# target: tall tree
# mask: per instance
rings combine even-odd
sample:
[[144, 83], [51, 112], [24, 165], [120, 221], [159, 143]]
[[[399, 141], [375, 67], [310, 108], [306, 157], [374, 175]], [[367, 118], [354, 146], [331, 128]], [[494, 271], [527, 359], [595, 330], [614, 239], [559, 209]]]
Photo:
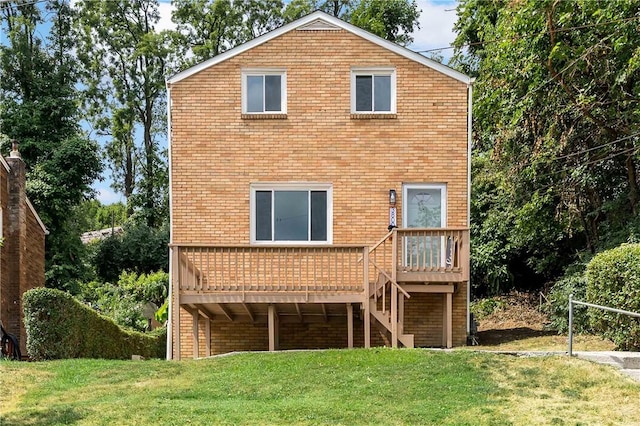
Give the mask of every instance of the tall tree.
[[[158, 32], [155, 28], [159, 20], [157, 0], [104, 0], [100, 1], [82, 0], [75, 5], [77, 13], [76, 28], [78, 36], [78, 55], [83, 65], [83, 82], [87, 88], [88, 110], [97, 128], [111, 138], [107, 145], [106, 153], [111, 163], [116, 189], [123, 190], [131, 209], [138, 207], [149, 226], [158, 226], [167, 216], [166, 194], [167, 190], [166, 156], [159, 146], [160, 140], [166, 136], [164, 121], [166, 100], [165, 95], [164, 80], [171, 51], [169, 35], [165, 32]], [[137, 134], [141, 134], [142, 144], [136, 145]]]
[[276, 28], [283, 24], [282, 15], [283, 1], [279, 0], [174, 0], [175, 9], [172, 18], [177, 25], [178, 40], [184, 60], [183, 67], [211, 58], [227, 50]]
[[[503, 190], [508, 191], [510, 202], [505, 205], [483, 203], [485, 219], [504, 207], [510, 210], [513, 227], [500, 243], [514, 248], [501, 262], [509, 268], [521, 261], [550, 280], [581, 250], [592, 252], [627, 238], [640, 229], [637, 215], [639, 199], [637, 170], [640, 139], [639, 109], [640, 76], [640, 34], [637, 30], [640, 13], [640, 4], [628, 0], [592, 1], [527, 0], [518, 2], [466, 0], [459, 4], [458, 38], [456, 42], [460, 48], [467, 47], [467, 57], [459, 50], [460, 62], [478, 74], [474, 98], [475, 147], [477, 155], [488, 156], [494, 164], [474, 172], [499, 173]], [[492, 244], [492, 222], [475, 216], [481, 225], [473, 243], [486, 247]]]
[[50, 35], [48, 39], [41, 38], [39, 25], [43, 24], [41, 9], [31, 0], [1, 3], [2, 23], [8, 39], [7, 46], [0, 46], [0, 117], [3, 132], [10, 138], [18, 140], [23, 158], [27, 166], [27, 187], [28, 195], [50, 232], [46, 242], [46, 272], [48, 285], [64, 289], [69, 282], [82, 277], [85, 271], [79, 261], [83, 249], [71, 210], [93, 193], [90, 186], [100, 174], [102, 168], [98, 154], [98, 145], [83, 134], [79, 126], [80, 117], [76, 89], [76, 65], [70, 52], [74, 43], [69, 31], [72, 12], [64, 1], [49, 1], [45, 9], [51, 19]]

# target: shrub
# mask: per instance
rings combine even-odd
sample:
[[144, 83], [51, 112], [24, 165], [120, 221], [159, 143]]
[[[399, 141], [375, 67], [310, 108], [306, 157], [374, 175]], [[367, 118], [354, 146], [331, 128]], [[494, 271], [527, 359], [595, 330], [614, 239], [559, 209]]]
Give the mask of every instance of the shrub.
[[133, 354], [141, 355], [147, 358], [165, 358], [166, 329], [160, 329], [153, 333], [145, 334], [121, 328], [112, 320], [99, 314], [76, 300], [70, 295], [59, 290], [44, 288], [37, 288], [24, 293], [24, 311], [27, 336], [27, 352], [33, 360], [81, 358], [130, 359]]
[[[551, 320], [550, 327], [561, 333], [568, 333], [568, 310], [569, 297], [572, 293], [575, 300], [586, 301], [586, 294], [587, 282], [584, 270], [578, 271], [570, 272], [556, 282], [552, 288], [548, 296], [548, 302], [545, 306], [545, 310]], [[580, 333], [589, 333], [594, 332], [590, 326], [587, 309], [574, 306], [573, 323], [573, 331]]]
[[105, 283], [93, 281], [81, 285], [81, 290], [78, 298], [85, 303], [93, 307], [104, 314], [114, 319], [117, 324], [140, 331], [146, 331], [148, 323], [143, 311], [146, 305], [153, 304], [156, 309], [164, 303], [168, 295], [169, 275], [165, 272], [160, 271], [153, 273], [139, 275], [133, 272], [125, 272], [121, 273], [117, 284]]
[[[616, 248], [599, 253], [589, 263], [586, 270], [587, 286], [587, 300], [592, 303], [635, 312], [640, 312], [640, 244], [624, 244]], [[610, 339], [622, 350], [640, 350], [640, 319], [588, 307], [588, 313], [591, 326], [604, 337]]]

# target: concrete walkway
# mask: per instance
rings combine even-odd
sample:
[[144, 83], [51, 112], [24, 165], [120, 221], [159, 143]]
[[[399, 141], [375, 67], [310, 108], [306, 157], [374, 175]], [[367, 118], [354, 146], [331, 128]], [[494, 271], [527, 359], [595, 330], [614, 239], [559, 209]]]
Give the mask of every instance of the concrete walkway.
[[622, 373], [631, 377], [640, 382], [640, 352], [600, 351], [602, 352], [590, 352], [574, 351], [574, 355], [579, 358], [603, 364], [612, 366], [619, 369]]

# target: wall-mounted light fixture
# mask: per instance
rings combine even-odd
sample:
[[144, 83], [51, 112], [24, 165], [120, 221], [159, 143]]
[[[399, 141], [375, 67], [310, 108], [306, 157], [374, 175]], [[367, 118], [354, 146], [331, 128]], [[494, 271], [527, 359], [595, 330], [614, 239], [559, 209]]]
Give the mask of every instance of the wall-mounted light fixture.
[[397, 195], [395, 189], [389, 189], [389, 224], [388, 229], [390, 232], [393, 228], [397, 228], [397, 209], [396, 211]]

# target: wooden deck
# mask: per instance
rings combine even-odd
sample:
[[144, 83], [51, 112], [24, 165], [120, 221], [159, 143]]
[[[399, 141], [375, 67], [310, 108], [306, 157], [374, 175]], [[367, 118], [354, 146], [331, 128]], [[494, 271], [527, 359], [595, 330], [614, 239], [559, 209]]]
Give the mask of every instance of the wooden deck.
[[[254, 322], [266, 315], [269, 326], [269, 349], [277, 348], [277, 319], [281, 317], [301, 321], [310, 318], [326, 318], [330, 315], [345, 315], [349, 325], [349, 347], [353, 341], [353, 306], [364, 311], [365, 347], [369, 346], [370, 318], [381, 322], [390, 332], [392, 345], [397, 346], [399, 341], [406, 346], [413, 346], [413, 336], [405, 335], [402, 329], [403, 301], [416, 291], [444, 294], [448, 314], [444, 339], [451, 346], [451, 296], [457, 283], [469, 281], [469, 233], [467, 228], [440, 228], [436, 229], [394, 229], [371, 248], [364, 245], [323, 245], [311, 246], [171, 244], [171, 318], [179, 318], [179, 308], [184, 308], [193, 315], [195, 346], [198, 347], [197, 319], [202, 316], [212, 320], [219, 317], [232, 321], [243, 316]], [[174, 352], [179, 354], [180, 340], [179, 323], [173, 330]]]

